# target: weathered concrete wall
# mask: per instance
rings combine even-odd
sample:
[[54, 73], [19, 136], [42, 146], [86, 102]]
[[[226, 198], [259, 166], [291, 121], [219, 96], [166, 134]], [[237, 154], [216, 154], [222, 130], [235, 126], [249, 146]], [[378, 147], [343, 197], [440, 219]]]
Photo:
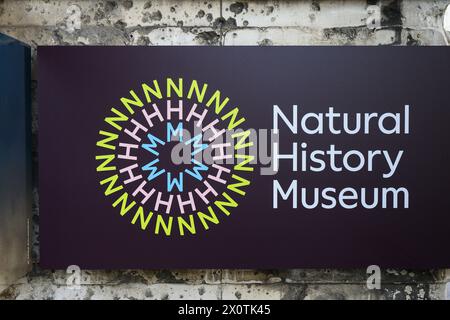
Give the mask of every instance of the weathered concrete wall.
[[[120, 1], [0, 0], [0, 31], [26, 42], [34, 48], [38, 45], [83, 45], [87, 44], [130, 45], [379, 45], [445, 45], [448, 41], [442, 29], [442, 13], [449, 1], [393, 1], [387, 0], [321, 1], [262, 1], [236, 2], [227, 0], [217, 1], [172, 1], [126, 0]], [[368, 290], [365, 285], [366, 277], [365, 270], [231, 270], [83, 271], [80, 286], [67, 286], [68, 276], [64, 271], [43, 271], [36, 266], [31, 274], [3, 292], [0, 298], [35, 299], [61, 299], [65, 298], [88, 299], [108, 298], [119, 299], [147, 298], [152, 299], [184, 298], [219, 299], [271, 298], [300, 299], [334, 298], [375, 299], [441, 299], [445, 297], [445, 285], [450, 279], [450, 272], [443, 270], [408, 271], [404, 270], [384, 270], [382, 274], [382, 290]], [[38, 194], [35, 186], [33, 248], [33, 261], [39, 261], [39, 217]], [[34, 114], [33, 131], [35, 139], [38, 132], [35, 92], [37, 87], [35, 63], [33, 67], [33, 104]], [[37, 165], [36, 147], [34, 153], [35, 168]]]

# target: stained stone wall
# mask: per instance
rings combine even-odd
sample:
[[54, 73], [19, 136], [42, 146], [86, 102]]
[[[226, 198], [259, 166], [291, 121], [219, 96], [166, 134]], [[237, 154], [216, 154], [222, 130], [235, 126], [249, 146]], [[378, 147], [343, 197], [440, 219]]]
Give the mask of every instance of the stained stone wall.
[[[33, 107], [34, 167], [37, 168], [36, 138], [38, 133], [36, 91], [38, 84], [36, 80], [35, 48], [39, 45], [266, 45], [445, 45], [449, 36], [442, 30], [442, 14], [449, 1], [417, 1], [363, 0], [263, 1], [235, 2], [227, 0], [217, 1], [174, 1], [126, 0], [120, 1], [0, 0], [0, 31], [29, 44], [33, 49]], [[381, 290], [370, 290], [366, 288], [367, 270], [163, 270], [81, 271], [80, 285], [66, 285], [78, 281], [64, 271], [42, 270], [35, 264], [32, 272], [0, 294], [0, 299], [62, 299], [66, 298], [85, 299], [170, 299], [174, 298], [209, 299], [255, 299], [259, 298], [280, 299], [445, 299], [445, 287], [450, 278], [450, 272], [445, 270], [382, 270]], [[36, 187], [39, 178], [35, 172], [34, 176], [33, 249], [32, 259], [35, 263], [39, 262], [39, 195]]]

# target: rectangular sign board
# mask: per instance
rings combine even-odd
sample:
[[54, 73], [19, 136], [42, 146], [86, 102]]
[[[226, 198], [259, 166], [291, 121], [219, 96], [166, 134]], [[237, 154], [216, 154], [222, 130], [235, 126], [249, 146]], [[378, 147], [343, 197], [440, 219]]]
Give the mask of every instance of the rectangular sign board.
[[32, 180], [31, 169], [32, 165], [31, 120], [30, 77], [31, 48], [25, 44], [0, 33], [0, 184], [0, 292], [25, 275], [31, 269], [30, 256], [30, 224], [32, 208]]
[[65, 268], [71, 264], [90, 269], [107, 268], [270, 268], [365, 267], [370, 266], [415, 268], [450, 267], [449, 163], [450, 138], [449, 49], [433, 47], [60, 47], [40, 47], [38, 51], [39, 87], [39, 150], [41, 265], [47, 268]]

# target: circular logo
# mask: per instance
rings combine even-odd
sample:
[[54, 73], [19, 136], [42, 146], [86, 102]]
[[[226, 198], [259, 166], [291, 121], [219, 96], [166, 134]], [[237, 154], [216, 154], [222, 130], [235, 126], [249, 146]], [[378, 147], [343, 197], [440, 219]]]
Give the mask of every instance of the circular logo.
[[238, 108], [232, 105], [230, 99], [219, 90], [214, 90], [206, 83], [168, 78], [162, 81], [141, 84], [138, 88], [131, 90], [128, 95], [117, 99], [117, 106], [112, 107], [104, 119], [97, 141], [96, 169], [103, 192], [115, 211], [127, 221], [145, 231], [150, 231], [156, 235], [171, 236], [195, 235], [208, 230], [230, 217], [244, 197], [251, 182], [249, 177], [253, 169], [254, 156], [251, 155], [252, 142], [250, 129], [243, 129], [245, 119]]

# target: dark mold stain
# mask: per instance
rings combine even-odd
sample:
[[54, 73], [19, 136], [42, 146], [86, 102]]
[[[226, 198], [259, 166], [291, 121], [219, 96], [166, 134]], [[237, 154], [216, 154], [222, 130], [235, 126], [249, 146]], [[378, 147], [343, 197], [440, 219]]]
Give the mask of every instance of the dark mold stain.
[[148, 9], [152, 7], [152, 2], [151, 1], [147, 1], [144, 5], [144, 9]]
[[147, 279], [140, 274], [136, 271], [127, 271], [120, 275], [120, 277], [119, 284], [134, 283], [139, 283], [146, 284], [148, 283]]
[[402, 27], [400, 26], [396, 26], [391, 29], [395, 31], [395, 36], [392, 43], [390, 44], [396, 45], [401, 44], [402, 40]]
[[222, 18], [224, 17], [220, 17], [216, 19], [213, 24], [213, 27], [218, 28], [219, 28], [222, 30], [227, 30], [232, 29], [237, 27], [236, 19], [230, 17], [227, 19]]
[[412, 284], [408, 285], [400, 286], [400, 291], [398, 285], [388, 286], [384, 288], [384, 294], [388, 299], [399, 300], [404, 300], [408, 299], [415, 300], [430, 300], [430, 284]]
[[327, 28], [323, 30], [324, 35], [326, 39], [330, 39], [331, 37], [336, 35], [339, 36], [343, 36], [347, 38], [348, 40], [352, 41], [356, 38], [357, 34], [358, 33], [357, 28], [351, 27], [341, 27], [337, 28]]
[[124, 0], [126, 1], [122, 1], [122, 3], [123, 7], [127, 9], [127, 10], [133, 7], [133, 1], [129, 0]]
[[319, 11], [321, 10], [320, 3], [318, 0], [313, 0], [311, 4], [311, 7], [313, 11]]
[[258, 42], [258, 45], [263, 46], [272, 46], [273, 44], [272, 40], [266, 38], [266, 39], [261, 40], [263, 41]]
[[196, 16], [198, 18], [203, 18], [205, 15], [205, 11], [203, 10], [199, 10]]
[[9, 287], [0, 293], [0, 300], [14, 300], [17, 298], [18, 294], [18, 293], [13, 286], [11, 286]]
[[248, 5], [247, 3], [239, 2], [234, 2], [236, 3], [232, 3], [229, 8], [231, 12], [232, 12], [236, 15], [242, 13], [243, 9], [248, 10]]
[[94, 19], [97, 21], [106, 18], [110, 13], [116, 9], [117, 9], [118, 5], [116, 1], [107, 1], [104, 3], [100, 3], [98, 8], [96, 12], [95, 11]]
[[54, 30], [53, 35], [53, 39], [54, 37], [55, 42], [61, 45], [71, 45], [68, 42], [64, 41], [63, 37], [62, 32], [61, 30]]
[[142, 22], [146, 23], [152, 21], [161, 21], [162, 19], [162, 15], [161, 11], [158, 10], [151, 13], [149, 12], [145, 12], [142, 19]]
[[402, 24], [402, 14], [401, 10], [402, 6], [402, 1], [392, 0], [384, 0], [381, 4], [381, 15], [382, 13], [381, 21], [381, 25], [384, 26], [401, 26]]
[[147, 46], [151, 45], [151, 42], [147, 36], [142, 36], [138, 39], [137, 44], [140, 45]]
[[126, 23], [121, 20], [119, 20], [114, 23], [114, 27], [115, 27], [123, 31], [124, 31], [127, 26], [127, 23]]
[[[406, 270], [408, 269], [395, 272], [387, 272], [386, 270], [382, 270], [382, 278], [384, 283], [410, 283], [414, 284], [419, 283], [433, 283], [445, 280], [445, 275], [438, 270]], [[411, 41], [410, 45], [415, 45], [420, 43], [420, 39], [416, 39], [410, 34], [407, 35], [407, 40]]]
[[288, 286], [286, 291], [283, 297], [282, 296], [282, 300], [304, 300], [306, 296], [306, 290], [307, 286], [305, 285], [291, 285], [289, 286]]
[[203, 31], [205, 32], [200, 32], [196, 37], [195, 39], [201, 43], [211, 45], [216, 45], [218, 44], [220, 39], [220, 35], [214, 31]]
[[104, 9], [105, 11], [105, 13], [109, 13], [116, 9], [118, 6], [116, 2], [114, 1], [106, 1]]
[[153, 297], [153, 294], [151, 290], [149, 289], [147, 289], [144, 294], [146, 296], [144, 297], [151, 298]]
[[84, 300], [91, 300], [95, 293], [93, 289], [92, 288], [88, 288], [86, 293], [86, 297], [85, 295]]
[[168, 294], [164, 294], [161, 298], [161, 300], [168, 300], [169, 299], [169, 295]]
[[91, 17], [88, 15], [84, 14], [81, 16], [81, 20], [83, 24], [89, 24], [91, 21]]
[[157, 279], [164, 283], [184, 283], [184, 281], [182, 280], [177, 279], [171, 271], [167, 270], [160, 270], [156, 275]]
[[216, 18], [213, 24], [214, 27], [217, 28], [221, 28], [226, 22], [225, 18], [221, 17], [217, 18]]

